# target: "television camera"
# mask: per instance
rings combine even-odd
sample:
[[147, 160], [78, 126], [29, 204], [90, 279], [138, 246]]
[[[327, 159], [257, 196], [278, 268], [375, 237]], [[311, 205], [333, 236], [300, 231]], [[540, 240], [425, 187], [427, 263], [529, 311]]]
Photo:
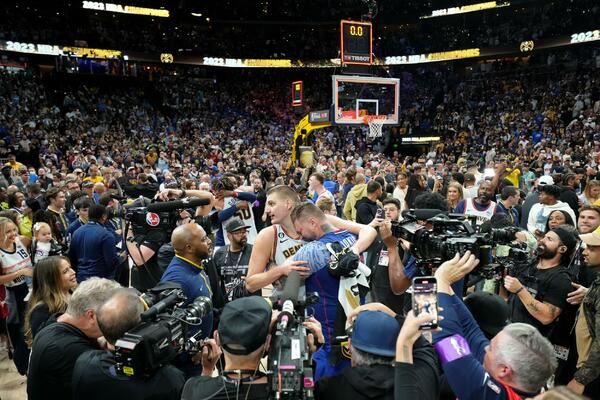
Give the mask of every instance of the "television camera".
[[208, 297], [199, 297], [185, 307], [187, 299], [179, 285], [171, 282], [161, 283], [139, 297], [146, 309], [141, 315], [141, 323], [115, 342], [115, 350], [116, 372], [122, 375], [141, 377], [148, 377], [159, 367], [169, 363], [179, 354], [186, 352], [194, 354], [202, 349], [205, 342], [201, 339], [206, 333], [194, 328], [199, 326], [203, 318], [212, 311], [212, 303]]
[[[491, 228], [485, 232], [477, 232], [473, 218], [462, 214], [445, 214], [438, 210], [410, 210], [403, 213], [404, 221], [392, 221], [392, 235], [405, 240], [411, 243], [410, 251], [417, 261], [417, 265], [425, 275], [431, 275], [433, 269], [445, 261], [453, 258], [456, 253], [463, 255], [468, 251], [481, 261], [472, 273], [486, 279], [499, 278], [518, 264], [526, 263], [530, 257], [527, 251], [522, 245], [513, 243], [516, 239], [517, 227]], [[501, 257], [495, 257], [495, 251], [498, 245], [509, 246], [508, 255]], [[431, 229], [427, 229], [417, 221], [426, 221], [431, 225]]]
[[310, 363], [306, 329], [303, 323], [307, 318], [306, 313], [306, 307], [318, 301], [318, 294], [312, 294], [299, 299], [299, 292], [301, 279], [298, 271], [292, 271], [288, 276], [282, 294], [273, 305], [273, 309], [281, 310], [272, 339], [268, 359], [269, 383], [275, 399], [314, 399], [314, 390], [313, 371]]

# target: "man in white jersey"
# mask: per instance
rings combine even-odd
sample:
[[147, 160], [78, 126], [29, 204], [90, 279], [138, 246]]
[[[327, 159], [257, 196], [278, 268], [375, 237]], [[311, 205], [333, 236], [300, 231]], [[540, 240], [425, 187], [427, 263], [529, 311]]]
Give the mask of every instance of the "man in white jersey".
[[[299, 271], [301, 276], [308, 277], [308, 269], [305, 261], [292, 261], [291, 257], [303, 246], [304, 242], [297, 233], [291, 220], [291, 212], [299, 202], [298, 194], [289, 186], [281, 185], [268, 190], [265, 211], [270, 217], [274, 226], [267, 227], [260, 231], [255, 241], [250, 261], [246, 282], [247, 289], [251, 294], [273, 283], [275, 294], [282, 288], [281, 279], [287, 276], [293, 270]], [[344, 220], [333, 216], [327, 216], [328, 221], [339, 229], [344, 229], [359, 236], [358, 240], [352, 248], [355, 253], [359, 254], [367, 249], [376, 237], [376, 231], [371, 227]]]
[[497, 203], [491, 200], [494, 194], [493, 184], [488, 181], [482, 181], [477, 191], [478, 195], [476, 198], [468, 198], [460, 201], [456, 208], [454, 209], [454, 213], [464, 214], [470, 216], [475, 216], [477, 225], [480, 226], [484, 221], [489, 221], [494, 214], [498, 212], [503, 212], [503, 210], [499, 207]]

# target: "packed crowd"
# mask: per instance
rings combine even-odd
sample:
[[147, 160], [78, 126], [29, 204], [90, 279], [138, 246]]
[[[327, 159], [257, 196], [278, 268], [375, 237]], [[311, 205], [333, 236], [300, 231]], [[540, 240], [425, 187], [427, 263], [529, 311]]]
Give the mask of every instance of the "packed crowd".
[[[304, 291], [321, 295], [306, 323], [317, 398], [367, 398], [376, 391], [382, 398], [530, 398], [555, 385], [596, 398], [599, 394], [598, 287], [595, 270], [600, 267], [600, 144], [598, 74], [589, 56], [573, 67], [562, 65], [513, 71], [495, 79], [462, 79], [442, 69], [400, 71], [405, 92], [400, 122], [377, 147], [366, 140], [360, 129], [329, 128], [317, 136], [313, 166], [291, 167], [287, 161], [296, 114], [289, 109], [287, 91], [278, 90], [279, 72], [240, 72], [233, 78], [165, 75], [152, 82], [126, 78], [106, 85], [80, 77], [59, 77], [43, 80], [30, 74], [2, 75], [0, 82], [0, 158], [6, 158], [0, 179], [0, 259], [6, 299], [2, 304], [13, 358], [19, 373], [28, 375], [28, 397], [142, 398], [151, 391], [172, 398], [268, 398], [271, 388], [259, 367], [261, 357], [269, 352], [269, 323], [273, 313], [259, 295], [283, 296], [286, 280], [294, 270], [304, 279]], [[132, 286], [142, 292], [167, 281], [180, 284], [189, 305], [200, 296], [212, 299], [213, 308], [193, 330], [208, 341], [198, 355], [180, 354], [172, 364], [157, 366], [143, 378], [114, 376], [114, 348], [117, 340], [140, 324], [138, 298], [119, 286]], [[515, 265], [499, 260], [508, 271], [491, 268], [481, 254], [446, 254], [432, 262], [438, 270], [427, 270], [423, 252], [407, 246], [397, 227], [410, 209], [427, 209], [428, 216], [415, 217], [419, 225], [442, 211], [467, 215], [480, 232], [502, 229], [512, 234], [510, 243], [494, 243], [497, 258], [506, 253]], [[418, 156], [406, 156], [392, 147], [394, 136], [437, 131], [443, 139]], [[435, 273], [438, 297], [410, 296], [411, 279]], [[177, 211], [146, 212], [147, 201], [140, 197], [165, 201], [199, 198], [202, 204], [177, 203]], [[353, 321], [351, 353], [335, 339], [346, 334], [339, 321]], [[307, 101], [315, 109], [326, 108], [324, 94], [316, 90]], [[424, 340], [419, 327], [432, 322], [443, 328]], [[211, 376], [223, 350], [225, 366], [218, 366], [219, 379]], [[362, 288], [338, 297], [341, 287]]]
[[[190, 51], [213, 57], [254, 58], [296, 58], [310, 60], [337, 57], [339, 47], [338, 20], [351, 17], [357, 20], [368, 11], [364, 4], [335, 4], [331, 2], [326, 6], [310, 4], [284, 6], [277, 3], [266, 3], [265, 10], [224, 7], [228, 15], [221, 15], [219, 10], [205, 10], [202, 18], [195, 18], [185, 11], [172, 11], [172, 18], [149, 18], [101, 13], [66, 6], [57, 8], [53, 5], [41, 4], [25, 6], [18, 1], [1, 11], [0, 30], [6, 40], [25, 42], [66, 45], [78, 44], [99, 48], [160, 53], [165, 52]], [[425, 53], [477, 47], [482, 48], [517, 44], [522, 41], [552, 38], [597, 29], [596, 23], [600, 9], [594, 0], [570, 2], [566, 8], [563, 1], [538, 2], [533, 1], [494, 10], [456, 16], [419, 20], [419, 16], [436, 9], [424, 7], [423, 14], [415, 14], [419, 4], [397, 6], [394, 2], [381, 2], [375, 28], [375, 55], [379, 57]], [[278, 23], [261, 25], [261, 29], [253, 29], [264, 18]], [[43, 20], [41, 24], [26, 24], [25, 20]], [[320, 13], [329, 15], [326, 21], [317, 20]], [[294, 23], [290, 23], [286, 15], [294, 15]], [[305, 15], [304, 20], [298, 21], [299, 15]], [[240, 24], [230, 23], [239, 20]]]

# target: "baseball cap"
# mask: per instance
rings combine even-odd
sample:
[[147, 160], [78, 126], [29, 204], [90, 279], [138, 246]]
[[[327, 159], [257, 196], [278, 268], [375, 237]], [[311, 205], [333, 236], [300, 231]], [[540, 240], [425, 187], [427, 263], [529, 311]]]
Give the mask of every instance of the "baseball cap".
[[538, 185], [553, 185], [554, 183], [554, 181], [552, 177], [548, 175], [542, 175], [538, 180]]
[[509, 315], [509, 311], [507, 303], [500, 296], [488, 292], [478, 291], [471, 294], [465, 298], [464, 302], [467, 307], [482, 330], [489, 337], [494, 337], [506, 326]]
[[600, 228], [599, 228], [594, 231], [590, 233], [586, 234], [583, 234], [579, 236], [582, 241], [587, 245], [592, 246], [600, 246]]
[[82, 183], [82, 188], [89, 188], [94, 186], [94, 183], [90, 180], [84, 180]]
[[573, 233], [567, 229], [563, 228], [561, 225], [551, 230], [552, 232], [556, 233], [559, 237], [562, 243], [566, 246], [568, 250], [567, 251], [569, 255], [575, 248], [577, 244], [577, 239]]
[[269, 330], [271, 319], [271, 308], [264, 298], [257, 296], [251, 296], [238, 299], [226, 304], [221, 314], [219, 325], [218, 327], [219, 337], [222, 347], [229, 353], [237, 355], [247, 355], [256, 350], [265, 343]]
[[396, 319], [380, 311], [365, 311], [360, 313], [354, 322], [352, 330], [351, 343], [353, 347], [362, 351], [372, 354], [388, 357], [394, 357], [395, 353], [397, 337], [400, 331], [400, 325]]
[[249, 227], [245, 225], [243, 221], [239, 218], [235, 218], [229, 222], [226, 226], [226, 231], [229, 233], [235, 232], [235, 231], [243, 229], [249, 229]]

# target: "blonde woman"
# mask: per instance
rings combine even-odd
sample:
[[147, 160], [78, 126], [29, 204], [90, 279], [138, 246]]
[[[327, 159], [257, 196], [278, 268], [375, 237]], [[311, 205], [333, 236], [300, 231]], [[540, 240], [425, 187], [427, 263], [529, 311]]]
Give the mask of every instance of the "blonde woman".
[[587, 182], [584, 192], [578, 197], [585, 207], [585, 205], [593, 205], [599, 200], [600, 196], [600, 181], [596, 180], [591, 180]]
[[447, 201], [449, 205], [450, 211], [454, 210], [458, 204], [463, 198], [464, 195], [463, 190], [463, 186], [459, 183], [455, 181], [449, 183], [446, 196]]
[[25, 298], [28, 293], [28, 286], [25, 278], [32, 275], [32, 265], [30, 256], [27, 250], [32, 240], [18, 234], [18, 226], [8, 218], [0, 217], [0, 283], [6, 287], [7, 296], [6, 300], [9, 310], [9, 315], [7, 319], [7, 328], [10, 339], [13, 346], [14, 356], [13, 360], [18, 371], [22, 375], [27, 374], [29, 352], [25, 343], [23, 333], [23, 327], [26, 308]]

